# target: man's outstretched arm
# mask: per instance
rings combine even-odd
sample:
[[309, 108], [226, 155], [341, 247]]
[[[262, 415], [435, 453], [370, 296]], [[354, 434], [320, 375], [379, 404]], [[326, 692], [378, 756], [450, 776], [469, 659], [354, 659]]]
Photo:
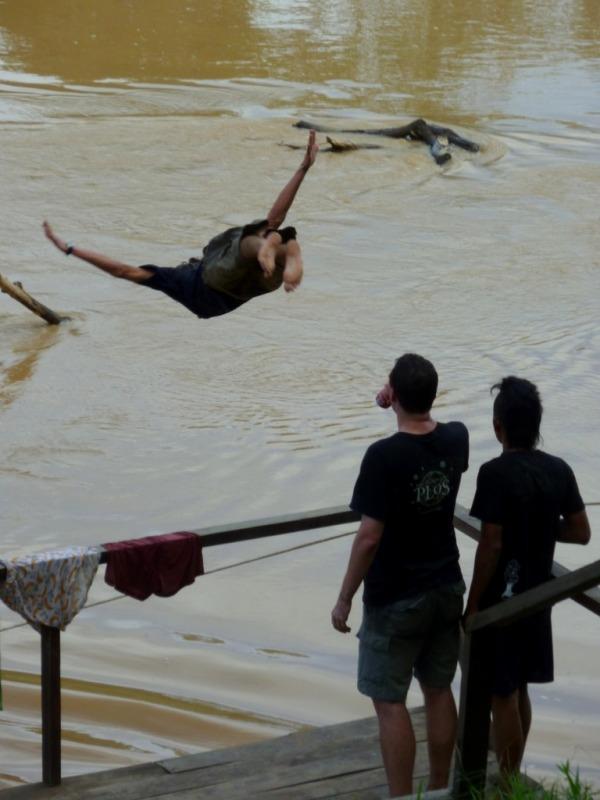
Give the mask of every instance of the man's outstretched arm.
[[46, 236], [62, 253], [71, 254], [91, 264], [115, 277], [138, 283], [148, 280], [152, 275], [152, 271], [140, 267], [128, 265], [96, 252], [87, 250], [74, 245], [70, 245], [64, 240], [56, 235], [48, 222], [44, 220], [43, 229]]
[[293, 202], [299, 188], [306, 174], [310, 168], [315, 162], [319, 147], [316, 141], [316, 135], [314, 130], [310, 130], [306, 152], [300, 166], [278, 196], [267, 216], [268, 222], [270, 228], [279, 228], [282, 224]]

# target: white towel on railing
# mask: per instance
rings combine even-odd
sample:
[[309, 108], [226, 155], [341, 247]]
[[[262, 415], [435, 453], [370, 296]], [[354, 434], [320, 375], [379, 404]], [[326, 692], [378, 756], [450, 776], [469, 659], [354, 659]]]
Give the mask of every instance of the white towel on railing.
[[64, 630], [84, 605], [99, 564], [101, 547], [69, 547], [61, 550], [35, 554], [4, 561], [8, 572], [5, 581], [0, 584], [0, 597], [8, 607], [17, 612], [38, 631], [41, 624]]

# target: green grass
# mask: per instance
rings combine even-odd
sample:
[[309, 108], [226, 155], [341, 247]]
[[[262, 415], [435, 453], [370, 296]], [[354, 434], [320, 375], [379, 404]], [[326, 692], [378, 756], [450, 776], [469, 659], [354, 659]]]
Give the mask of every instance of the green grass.
[[569, 762], [568, 761], [557, 766], [562, 775], [564, 780], [562, 795], [569, 800], [591, 800], [599, 795], [599, 791], [593, 791], [589, 785], [580, 781], [578, 768], [573, 775]]
[[[508, 780], [508, 785], [504, 787], [499, 786], [495, 787], [492, 796], [500, 800], [598, 800], [600, 793], [580, 779], [578, 768], [573, 769], [568, 761], [557, 765], [562, 778], [550, 785], [536, 783], [521, 775], [513, 775]], [[481, 800], [480, 793], [474, 792], [471, 800]]]

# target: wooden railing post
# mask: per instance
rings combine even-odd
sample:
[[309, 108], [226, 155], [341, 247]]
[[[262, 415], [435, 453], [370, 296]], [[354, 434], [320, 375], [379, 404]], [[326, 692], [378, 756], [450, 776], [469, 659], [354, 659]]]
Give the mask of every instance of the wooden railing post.
[[455, 762], [453, 798], [476, 796], [482, 797], [485, 786], [488, 755], [491, 701], [491, 689], [488, 671], [485, 666], [483, 658], [483, 634], [480, 630], [464, 635], [462, 654], [462, 673], [457, 742], [457, 753]]
[[61, 783], [61, 705], [60, 682], [60, 629], [41, 625], [41, 665], [42, 711], [42, 766], [43, 782], [49, 786], [55, 786]]

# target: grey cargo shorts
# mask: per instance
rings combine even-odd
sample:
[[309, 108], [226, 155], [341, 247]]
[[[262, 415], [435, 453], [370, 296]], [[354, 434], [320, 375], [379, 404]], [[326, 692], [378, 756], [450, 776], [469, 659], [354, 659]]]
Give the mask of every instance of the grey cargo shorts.
[[364, 606], [363, 619], [359, 632], [358, 690], [373, 699], [390, 702], [404, 702], [412, 679], [413, 675], [425, 686], [431, 688], [445, 688], [450, 686], [456, 672], [460, 642], [460, 622], [466, 585], [461, 582], [444, 585], [415, 596], [382, 607]]

